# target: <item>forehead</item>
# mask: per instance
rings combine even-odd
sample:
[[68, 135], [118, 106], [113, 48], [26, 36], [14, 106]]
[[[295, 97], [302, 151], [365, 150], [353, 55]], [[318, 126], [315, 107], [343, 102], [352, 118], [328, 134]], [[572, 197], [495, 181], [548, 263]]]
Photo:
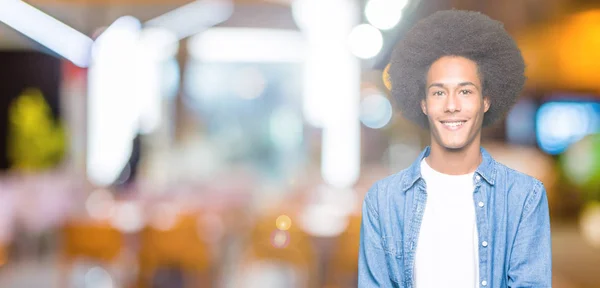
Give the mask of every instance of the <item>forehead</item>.
[[467, 81], [480, 85], [480, 81], [476, 62], [466, 58], [458, 56], [445, 56], [433, 62], [427, 73], [427, 83], [439, 83], [446, 84], [459, 83]]

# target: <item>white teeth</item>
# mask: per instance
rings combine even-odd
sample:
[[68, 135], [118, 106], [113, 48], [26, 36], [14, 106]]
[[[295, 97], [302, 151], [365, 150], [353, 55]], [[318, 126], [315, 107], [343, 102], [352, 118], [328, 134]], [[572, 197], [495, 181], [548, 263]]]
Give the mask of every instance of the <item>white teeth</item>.
[[444, 125], [451, 127], [457, 127], [463, 125], [464, 123], [463, 121], [460, 121], [456, 122], [443, 122]]

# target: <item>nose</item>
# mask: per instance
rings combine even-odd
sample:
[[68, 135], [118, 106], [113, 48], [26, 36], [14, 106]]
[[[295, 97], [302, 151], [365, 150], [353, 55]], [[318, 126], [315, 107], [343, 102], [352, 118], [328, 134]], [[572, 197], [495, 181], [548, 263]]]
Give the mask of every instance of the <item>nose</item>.
[[460, 97], [455, 93], [451, 93], [446, 97], [445, 110], [447, 112], [452, 113], [460, 111], [461, 107], [460, 106], [460, 101], [458, 98]]

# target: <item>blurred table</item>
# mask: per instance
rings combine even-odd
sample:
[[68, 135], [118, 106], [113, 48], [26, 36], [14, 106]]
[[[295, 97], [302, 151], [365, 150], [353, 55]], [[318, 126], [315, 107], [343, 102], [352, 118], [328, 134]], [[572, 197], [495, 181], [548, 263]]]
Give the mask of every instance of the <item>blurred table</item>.
[[596, 249], [586, 243], [579, 232], [579, 228], [576, 223], [553, 223], [551, 228], [552, 230], [553, 267], [554, 282], [552, 287], [561, 288], [595, 288], [600, 287], [600, 249]]

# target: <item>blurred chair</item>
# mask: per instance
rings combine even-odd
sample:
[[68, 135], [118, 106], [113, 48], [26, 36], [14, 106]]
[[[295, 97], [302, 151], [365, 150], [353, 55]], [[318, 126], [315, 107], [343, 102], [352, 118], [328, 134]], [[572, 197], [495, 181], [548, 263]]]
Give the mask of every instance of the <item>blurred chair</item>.
[[[141, 233], [140, 238], [138, 287], [154, 287], [151, 285], [162, 285], [153, 281], [157, 273], [168, 270], [174, 273], [170, 274], [180, 277], [177, 273], [181, 273], [181, 277], [190, 276], [185, 279], [185, 283], [178, 284], [187, 287], [210, 287], [213, 285], [212, 260], [209, 245], [201, 238], [199, 233], [204, 232], [201, 226], [198, 222], [198, 214], [194, 213], [187, 214], [179, 214], [173, 226], [167, 229], [161, 230], [151, 226], [146, 226]], [[172, 283], [164, 287], [174, 287]]]
[[0, 242], [0, 268], [6, 264], [7, 264], [8, 260], [8, 245], [4, 243]]
[[61, 232], [62, 236], [61, 267], [61, 287], [68, 287], [68, 276], [71, 271], [73, 263], [77, 260], [88, 260], [99, 263], [103, 265], [109, 265], [113, 264], [117, 261], [123, 250], [125, 241], [122, 233], [107, 222], [89, 221], [68, 221], [62, 228]]
[[360, 235], [361, 215], [351, 215], [349, 219], [349, 224], [347, 228], [336, 240], [335, 249], [332, 253], [331, 257], [327, 266], [327, 287], [336, 287], [340, 288], [353, 287], [357, 287], [359, 247], [360, 239]]
[[[276, 229], [276, 219], [281, 214], [273, 213], [268, 216], [264, 217], [260, 217], [251, 230], [250, 235], [241, 264], [241, 284], [235, 287], [246, 287], [254, 285], [258, 287], [271, 287], [268, 285], [286, 285], [285, 287], [293, 288], [289, 282], [293, 282], [297, 283], [297, 287], [318, 287], [317, 257], [309, 235], [300, 229], [296, 223], [292, 223], [288, 230], [284, 231]], [[269, 279], [269, 283], [251, 283], [246, 279], [265, 279], [267, 276], [272, 278], [281, 276], [288, 279], [281, 279], [278, 281], [290, 281], [283, 284], [273, 284], [274, 281]], [[250, 275], [247, 273], [264, 273], [266, 276], [261, 278], [255, 275]]]

